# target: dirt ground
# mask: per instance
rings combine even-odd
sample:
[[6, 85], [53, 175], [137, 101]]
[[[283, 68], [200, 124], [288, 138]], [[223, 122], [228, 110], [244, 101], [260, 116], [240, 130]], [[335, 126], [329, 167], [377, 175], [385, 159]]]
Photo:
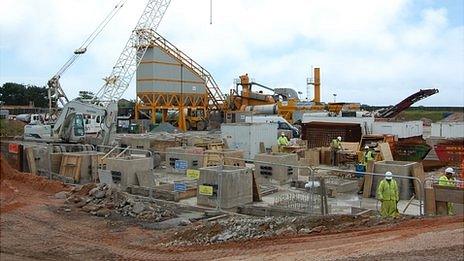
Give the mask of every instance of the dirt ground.
[[372, 228], [351, 228], [335, 233], [306, 235], [302, 236], [282, 236], [277, 238], [199, 246], [179, 247], [163, 247], [162, 243], [166, 243], [178, 229], [163, 231], [144, 229], [129, 220], [94, 217], [81, 211], [71, 211], [63, 205], [64, 199], [55, 199], [55, 193], [69, 188], [57, 182], [50, 182], [34, 176], [13, 172], [2, 160], [0, 200], [1, 211], [0, 260], [103, 260], [114, 259], [147, 260], [200, 260], [211, 259], [234, 260], [399, 260], [464, 260], [464, 223], [463, 216], [405, 220], [401, 222], [388, 223]]

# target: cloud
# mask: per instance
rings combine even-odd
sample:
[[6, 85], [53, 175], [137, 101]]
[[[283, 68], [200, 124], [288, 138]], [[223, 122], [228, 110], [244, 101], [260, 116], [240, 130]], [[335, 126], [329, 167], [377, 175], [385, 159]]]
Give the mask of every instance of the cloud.
[[[337, 93], [339, 101], [355, 101], [371, 104], [387, 105], [396, 103], [419, 89], [435, 87], [440, 88], [440, 93], [421, 102], [425, 105], [464, 105], [464, 24], [451, 27], [446, 6], [435, 8], [424, 7], [416, 8], [407, 0], [372, 1], [368, 0], [348, 1], [335, 1], [295, 0], [284, 2], [276, 0], [232, 1], [213, 1], [213, 25], [209, 25], [209, 0], [173, 0], [159, 28], [160, 33], [211, 72], [225, 93], [232, 85], [233, 79], [246, 72], [257, 81], [269, 86], [287, 86], [306, 92], [306, 79], [309, 75], [311, 66], [320, 66], [322, 71], [322, 92], [324, 100], [330, 101], [333, 93]], [[51, 77], [115, 4], [115, 0], [96, 1], [90, 0], [75, 1], [69, 0], [4, 0], [0, 11], [1, 35], [1, 46], [0, 82], [10, 81], [43, 84]], [[145, 5], [145, 1], [129, 1], [90, 49], [62, 78], [62, 83], [69, 96], [76, 96], [79, 90], [86, 89], [96, 92], [103, 83], [102, 78], [110, 74], [112, 67], [123, 48]], [[132, 83], [124, 97], [135, 98], [135, 83]]]

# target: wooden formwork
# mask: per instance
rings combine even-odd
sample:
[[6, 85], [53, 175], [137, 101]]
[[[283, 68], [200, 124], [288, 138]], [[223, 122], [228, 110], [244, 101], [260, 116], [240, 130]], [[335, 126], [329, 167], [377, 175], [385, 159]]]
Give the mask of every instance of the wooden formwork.
[[73, 179], [75, 183], [84, 182], [96, 181], [98, 177], [98, 168], [101, 157], [105, 154], [94, 152], [83, 152], [79, 153], [64, 153], [61, 158], [61, 163], [60, 168], [59, 175]]
[[244, 156], [244, 152], [241, 150], [207, 150], [206, 152], [205, 150], [204, 161], [203, 166], [205, 167], [225, 165], [234, 166], [238, 166], [243, 167], [245, 166], [245, 162], [246, 161], [242, 160]]

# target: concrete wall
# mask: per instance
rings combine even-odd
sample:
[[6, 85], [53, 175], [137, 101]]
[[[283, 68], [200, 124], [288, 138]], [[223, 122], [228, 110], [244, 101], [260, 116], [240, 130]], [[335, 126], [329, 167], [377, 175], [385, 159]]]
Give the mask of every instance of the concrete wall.
[[153, 168], [153, 159], [146, 157], [122, 157], [120, 158], [108, 158], [107, 161], [106, 169], [111, 171], [120, 172], [121, 174], [121, 181], [120, 185], [122, 190], [126, 190], [129, 185], [139, 185], [137, 177], [137, 172], [145, 173]]
[[197, 193], [197, 204], [212, 207], [216, 207], [218, 202], [219, 202], [221, 208], [231, 208], [250, 203], [253, 201], [252, 176], [251, 170], [243, 167], [225, 166], [216, 166], [212, 167], [200, 168], [200, 178], [198, 181], [198, 185], [206, 185], [214, 187], [213, 196], [207, 196]]
[[275, 183], [282, 184], [291, 181], [292, 178], [297, 176], [298, 169], [292, 167], [282, 166], [276, 165], [271, 163], [294, 165], [299, 165], [298, 158], [298, 154], [278, 153], [272, 153], [270, 154], [264, 153], [262, 154], [257, 154], [255, 157], [255, 161], [268, 162], [270, 163], [259, 163], [255, 162], [255, 177], [259, 185], [260, 184], [266, 184]]
[[185, 173], [185, 170], [175, 170], [175, 160], [182, 160], [187, 161], [187, 169], [198, 169], [203, 167], [204, 155], [204, 148], [192, 147], [186, 146], [188, 147], [180, 147], [166, 148], [166, 158], [168, 170], [169, 172], [178, 173]]
[[[383, 174], [388, 171], [392, 172], [394, 176], [395, 175], [403, 176], [407, 177], [411, 177], [412, 175], [413, 166], [418, 163], [414, 162], [400, 161], [381, 161], [379, 162], [375, 162], [374, 168], [374, 172]], [[414, 186], [412, 181], [407, 179], [401, 179], [395, 178], [399, 188], [400, 199], [404, 200], [408, 200], [412, 197], [414, 190]], [[384, 178], [375, 176], [373, 180], [372, 191], [371, 196], [375, 197], [376, 190], [380, 181]]]

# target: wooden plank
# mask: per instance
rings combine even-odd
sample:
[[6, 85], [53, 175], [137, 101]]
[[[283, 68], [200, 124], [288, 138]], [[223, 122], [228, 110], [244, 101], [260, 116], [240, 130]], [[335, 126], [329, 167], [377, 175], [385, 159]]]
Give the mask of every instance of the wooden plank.
[[433, 188], [426, 188], [425, 191], [425, 214], [430, 215], [435, 215], [436, 213], [436, 212], [435, 193]]
[[256, 181], [255, 175], [256, 174], [252, 173], [252, 180], [253, 202], [257, 202], [261, 201], [261, 196], [260, 189]]
[[[412, 172], [412, 176], [418, 178], [421, 182], [422, 183], [425, 179], [425, 175], [422, 163], [417, 163], [413, 165]], [[420, 199], [422, 198], [420, 184], [415, 180], [413, 181], [416, 198]]]
[[26, 154], [28, 165], [30, 172], [31, 173], [35, 175], [37, 174], [37, 169], [35, 161], [34, 152], [32, 147], [28, 147], [27, 149], [26, 147]]
[[348, 150], [353, 151], [355, 152], [359, 150], [359, 142], [341, 142], [342, 149], [344, 150]]
[[393, 161], [393, 158], [390, 147], [388, 143], [379, 143], [380, 152], [383, 159], [384, 160], [389, 161]]
[[[373, 181], [373, 176], [371, 175], [364, 175], [363, 195], [364, 198], [370, 198], [371, 196], [372, 187]], [[374, 169], [374, 161], [368, 161], [366, 169], [366, 172], [368, 172], [372, 173]]]
[[464, 202], [464, 189], [462, 188], [451, 187], [447, 187], [436, 185], [434, 185], [435, 195], [435, 201], [448, 202], [463, 204]]
[[265, 150], [265, 146], [264, 142], [260, 142], [259, 145], [259, 149], [260, 153], [265, 153], [266, 151]]

